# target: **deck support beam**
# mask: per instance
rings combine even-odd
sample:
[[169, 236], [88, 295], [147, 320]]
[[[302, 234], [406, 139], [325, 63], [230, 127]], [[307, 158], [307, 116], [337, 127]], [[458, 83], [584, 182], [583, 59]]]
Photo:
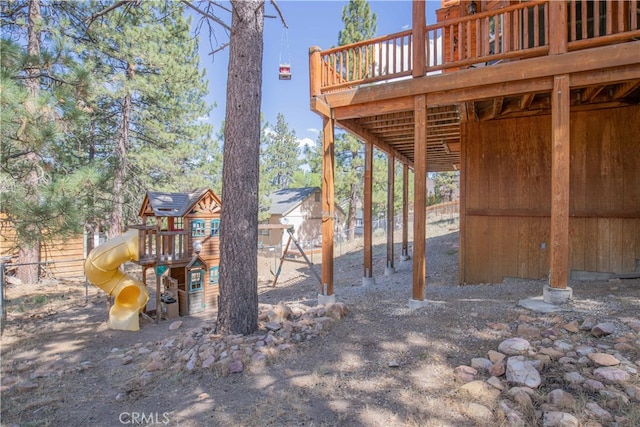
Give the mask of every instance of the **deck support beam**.
[[425, 75], [426, 67], [426, 43], [425, 38], [426, 16], [426, 1], [417, 0], [412, 2], [412, 17], [413, 27], [412, 32], [413, 48], [412, 52], [413, 58], [413, 77], [421, 77]]
[[415, 158], [414, 179], [414, 234], [413, 278], [412, 301], [424, 301], [425, 297], [426, 265], [426, 198], [427, 190], [426, 186], [427, 176], [427, 151], [426, 147], [427, 115], [427, 99], [425, 95], [417, 95], [414, 101], [415, 132], [414, 147]]
[[395, 221], [394, 204], [395, 182], [395, 158], [391, 153], [388, 157], [388, 168], [387, 191], [387, 212], [386, 231], [387, 237], [387, 256], [386, 265], [384, 273], [385, 276], [391, 275], [395, 273], [394, 260], [394, 229]]
[[408, 214], [409, 210], [408, 203], [409, 198], [408, 187], [408, 183], [409, 167], [407, 164], [403, 164], [403, 177], [402, 175], [403, 182], [402, 205], [402, 245], [401, 260], [404, 261], [411, 259], [408, 253]]
[[[553, 290], [567, 290], [569, 263], [569, 223], [570, 171], [570, 88], [568, 75], [561, 75], [554, 78], [554, 88], [552, 94], [552, 109], [551, 113], [552, 127], [552, 149], [551, 188], [550, 261], [550, 268], [549, 287]], [[548, 299], [545, 294], [545, 302]]]
[[374, 283], [372, 268], [373, 264], [372, 259], [372, 231], [373, 227], [372, 220], [372, 192], [373, 170], [373, 143], [365, 141], [364, 190], [363, 227], [364, 248], [363, 277], [363, 285], [368, 285]]
[[334, 291], [334, 262], [333, 252], [334, 246], [334, 211], [335, 207], [334, 192], [334, 164], [335, 158], [334, 154], [335, 150], [334, 129], [334, 120], [328, 117], [323, 117], [323, 149], [322, 172], [322, 273], [322, 288], [319, 293], [326, 296], [333, 295]]

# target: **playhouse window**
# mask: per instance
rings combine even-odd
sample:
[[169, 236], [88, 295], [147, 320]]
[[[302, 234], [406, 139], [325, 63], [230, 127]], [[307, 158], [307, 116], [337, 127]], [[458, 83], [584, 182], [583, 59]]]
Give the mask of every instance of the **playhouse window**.
[[210, 226], [211, 230], [210, 233], [211, 237], [219, 237], [220, 229], [220, 220], [218, 219], [213, 219], [215, 220], [211, 220]]
[[219, 283], [219, 266], [215, 266], [210, 268], [209, 275], [209, 282], [212, 286]]
[[189, 291], [191, 292], [195, 291], [202, 290], [202, 281], [203, 271], [201, 270], [194, 270], [190, 272], [189, 273]]
[[174, 217], [173, 220], [173, 230], [183, 230], [184, 228], [183, 218], [181, 217]]
[[205, 221], [203, 220], [196, 220], [192, 222], [191, 227], [191, 236], [194, 237], [203, 237], [206, 235], [205, 226]]

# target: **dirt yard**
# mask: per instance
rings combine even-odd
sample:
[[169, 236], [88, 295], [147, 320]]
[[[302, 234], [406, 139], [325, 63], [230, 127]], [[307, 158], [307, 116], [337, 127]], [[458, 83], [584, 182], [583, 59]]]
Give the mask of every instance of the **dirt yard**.
[[[139, 332], [111, 331], [106, 326], [106, 296], [92, 287], [85, 306], [82, 283], [53, 283], [25, 294], [14, 288], [9, 289], [10, 309], [2, 337], [2, 426], [101, 426], [136, 425], [210, 426], [442, 426], [563, 425], [547, 422], [550, 402], [551, 391], [560, 388], [572, 394], [576, 401], [555, 412], [572, 414], [581, 426], [640, 426], [640, 381], [632, 365], [640, 369], [640, 332], [634, 329], [640, 316], [640, 280], [571, 283], [575, 298], [558, 312], [540, 314], [517, 305], [519, 300], [542, 295], [543, 281], [509, 280], [502, 284], [457, 286], [458, 245], [456, 224], [446, 222], [428, 226], [427, 307], [410, 311], [412, 262], [397, 262], [395, 275], [383, 276], [386, 247], [381, 243], [374, 248], [375, 285], [362, 286], [362, 250], [346, 253], [336, 259], [336, 297], [349, 308], [349, 315], [330, 321], [317, 334], [286, 341], [287, 345], [271, 349], [261, 364], [246, 360], [241, 373], [231, 373], [216, 364], [189, 366], [188, 343], [223, 339], [214, 335], [215, 312], [180, 318], [182, 326], [171, 331], [173, 321], [143, 322]], [[527, 392], [528, 402], [501, 376], [493, 382], [494, 389], [478, 394], [460, 387], [469, 381], [455, 369], [462, 364], [478, 371], [472, 378], [487, 383], [491, 375], [479, 368], [473, 358], [487, 358], [506, 338], [525, 337], [536, 347], [526, 354], [533, 357], [544, 353], [543, 348], [561, 348], [562, 357], [549, 356], [540, 370], [543, 383]], [[286, 263], [277, 287], [270, 288], [273, 259], [260, 259], [260, 304], [267, 309], [280, 302], [299, 309], [315, 307], [319, 284], [304, 264]], [[628, 377], [621, 383], [603, 383], [609, 394], [575, 386], [566, 372], [577, 372], [589, 378], [594, 377], [592, 367], [577, 360], [586, 345], [625, 360]], [[573, 327], [589, 319], [614, 325], [614, 330], [602, 338]], [[265, 321], [253, 342], [269, 342]], [[592, 402], [609, 414], [597, 413]], [[183, 352], [168, 352], [176, 344]], [[557, 340], [573, 347], [565, 350]], [[508, 408], [516, 408], [519, 419]]]

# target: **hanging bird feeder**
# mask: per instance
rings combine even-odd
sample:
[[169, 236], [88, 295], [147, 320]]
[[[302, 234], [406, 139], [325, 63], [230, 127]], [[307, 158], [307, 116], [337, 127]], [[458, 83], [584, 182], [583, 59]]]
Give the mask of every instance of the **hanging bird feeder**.
[[[291, 80], [292, 76], [291, 71], [291, 65], [289, 48], [288, 35], [288, 30], [286, 26], [283, 29], [282, 35], [280, 55], [279, 68], [279, 80]], [[289, 59], [288, 61], [283, 61], [282, 57], [285, 40], [286, 42], [286, 53]]]
[[279, 66], [279, 80], [291, 80], [291, 68], [290, 64], [281, 63]]

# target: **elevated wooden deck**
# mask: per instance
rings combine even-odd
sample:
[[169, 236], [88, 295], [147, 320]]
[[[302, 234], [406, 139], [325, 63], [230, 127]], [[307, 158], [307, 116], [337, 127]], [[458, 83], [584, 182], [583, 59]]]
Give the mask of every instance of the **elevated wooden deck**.
[[427, 117], [426, 146], [428, 171], [457, 170], [460, 163], [460, 122], [550, 113], [554, 75], [565, 74], [570, 76], [571, 110], [612, 107], [640, 102], [640, 1], [595, 1], [575, 0], [563, 2], [537, 0], [428, 25], [414, 25], [414, 29], [326, 50], [315, 47], [310, 49], [310, 81], [311, 109], [325, 117], [334, 119], [337, 125], [369, 142], [413, 168], [415, 159], [414, 96], [426, 95]]

